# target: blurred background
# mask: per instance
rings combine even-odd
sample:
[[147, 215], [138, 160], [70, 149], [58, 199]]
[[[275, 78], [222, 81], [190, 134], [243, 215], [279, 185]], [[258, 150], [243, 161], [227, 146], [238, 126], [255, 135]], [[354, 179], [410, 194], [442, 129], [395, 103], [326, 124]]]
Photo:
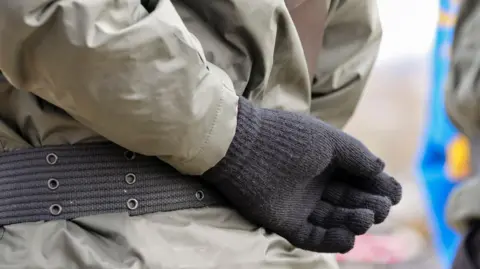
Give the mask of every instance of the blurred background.
[[380, 54], [364, 95], [354, 116], [345, 130], [361, 140], [386, 161], [388, 171], [400, 180], [404, 187], [404, 198], [401, 204], [396, 207], [389, 222], [358, 241], [356, 248], [347, 255], [339, 255], [338, 259], [342, 262], [342, 268], [376, 268], [435, 269], [445, 267], [449, 257], [434, 239], [435, 230], [431, 224], [439, 221], [432, 217], [429, 198], [423, 185], [424, 179], [419, 169], [423, 156], [432, 97], [432, 91], [439, 91], [435, 88], [434, 77], [439, 73], [434, 73], [435, 58], [439, 53], [448, 58], [449, 48], [438, 44], [437, 27], [444, 27], [445, 20], [440, 20], [441, 9], [445, 14], [454, 1], [426, 0], [378, 0], [384, 33]]

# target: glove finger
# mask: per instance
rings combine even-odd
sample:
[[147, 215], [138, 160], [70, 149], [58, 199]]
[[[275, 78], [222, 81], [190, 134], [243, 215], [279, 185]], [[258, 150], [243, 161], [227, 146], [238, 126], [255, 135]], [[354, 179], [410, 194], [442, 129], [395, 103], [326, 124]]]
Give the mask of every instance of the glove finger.
[[[345, 253], [353, 249], [355, 241], [355, 235], [350, 231], [339, 228], [331, 228], [333, 229], [328, 229], [325, 234], [325, 235], [323, 243], [325, 249], [329, 246], [333, 246], [337, 244], [336, 248], [334, 249], [336, 253]], [[335, 242], [341, 242], [340, 244]]]
[[344, 182], [340, 181], [335, 181], [328, 184], [321, 199], [335, 206], [353, 209], [361, 208], [368, 209], [374, 212], [375, 225], [384, 221], [389, 214], [392, 203], [389, 198], [382, 196], [372, 194], [359, 190]]
[[359, 189], [369, 193], [381, 196], [388, 197], [392, 203], [394, 205], [398, 204], [402, 197], [402, 187], [400, 183], [392, 177], [384, 172], [382, 172], [377, 175], [372, 177], [355, 177], [346, 173], [340, 178], [345, 182], [346, 182]]
[[306, 222], [303, 228], [299, 230], [295, 237], [288, 240], [295, 246], [310, 251], [324, 253], [345, 253], [349, 251], [354, 247], [355, 235], [350, 230], [339, 228], [326, 229], [314, 225], [314, 224]]
[[349, 230], [355, 234], [360, 235], [366, 233], [374, 223], [374, 212], [368, 209], [361, 208], [357, 209], [353, 209], [337, 207], [323, 201], [320, 201], [309, 217], [309, 221], [313, 224], [327, 229], [334, 228], [341, 228]]
[[340, 138], [336, 144], [336, 150], [334, 154], [336, 163], [343, 168], [355, 175], [368, 177], [379, 174], [385, 167], [385, 163], [368, 149], [363, 143], [351, 136], [343, 132], [339, 132]]

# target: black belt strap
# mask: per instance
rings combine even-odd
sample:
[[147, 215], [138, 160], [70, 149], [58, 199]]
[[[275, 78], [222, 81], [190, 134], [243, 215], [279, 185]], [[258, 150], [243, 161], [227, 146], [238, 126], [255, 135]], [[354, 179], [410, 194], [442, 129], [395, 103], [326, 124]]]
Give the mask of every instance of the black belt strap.
[[221, 205], [225, 203], [214, 189], [198, 178], [181, 175], [173, 168], [155, 157], [149, 157], [129, 152], [114, 144], [105, 143], [103, 144], [87, 144], [36, 148], [4, 153], [0, 153], [0, 225], [4, 225], [27, 222], [77, 218], [83, 216], [110, 213], [127, 212], [131, 215], [138, 215], [163, 211], [169, 211], [210, 206]]

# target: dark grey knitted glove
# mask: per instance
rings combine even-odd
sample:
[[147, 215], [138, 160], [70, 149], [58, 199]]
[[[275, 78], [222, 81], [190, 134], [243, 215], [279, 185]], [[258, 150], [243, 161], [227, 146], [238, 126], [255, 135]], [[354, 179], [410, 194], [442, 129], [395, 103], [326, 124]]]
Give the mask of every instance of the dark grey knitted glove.
[[384, 163], [356, 139], [310, 116], [281, 111], [256, 108], [249, 101], [240, 98], [239, 108], [236, 134], [226, 156], [214, 167], [202, 176], [212, 184], [248, 219], [284, 237], [297, 247], [318, 252], [347, 252], [353, 247], [355, 236], [366, 232], [373, 224], [384, 220], [393, 204], [398, 203], [401, 197], [401, 187], [394, 179], [383, 172]]

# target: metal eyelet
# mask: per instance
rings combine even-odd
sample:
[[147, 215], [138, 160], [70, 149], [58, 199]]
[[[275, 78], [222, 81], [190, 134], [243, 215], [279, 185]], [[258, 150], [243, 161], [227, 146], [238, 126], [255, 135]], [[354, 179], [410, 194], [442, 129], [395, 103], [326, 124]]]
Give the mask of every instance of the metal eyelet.
[[136, 153], [131, 151], [125, 151], [124, 154], [125, 159], [130, 160], [134, 160], [136, 157]]
[[49, 210], [52, 215], [57, 216], [61, 214], [63, 209], [61, 205], [57, 204], [54, 204], [50, 206]]
[[131, 210], [134, 210], [138, 208], [139, 204], [138, 200], [133, 198], [127, 200], [127, 208]]
[[50, 190], [54, 190], [58, 188], [59, 186], [60, 185], [58, 180], [54, 178], [50, 178], [47, 182], [48, 187]]
[[125, 175], [125, 182], [130, 185], [134, 184], [136, 181], [136, 175], [132, 173], [129, 173]]
[[205, 197], [205, 195], [203, 191], [200, 190], [196, 192], [195, 195], [195, 196], [198, 201], [202, 201]]
[[49, 153], [46, 157], [46, 162], [51, 165], [52, 165], [56, 164], [58, 160], [58, 156], [57, 155], [53, 153]]

